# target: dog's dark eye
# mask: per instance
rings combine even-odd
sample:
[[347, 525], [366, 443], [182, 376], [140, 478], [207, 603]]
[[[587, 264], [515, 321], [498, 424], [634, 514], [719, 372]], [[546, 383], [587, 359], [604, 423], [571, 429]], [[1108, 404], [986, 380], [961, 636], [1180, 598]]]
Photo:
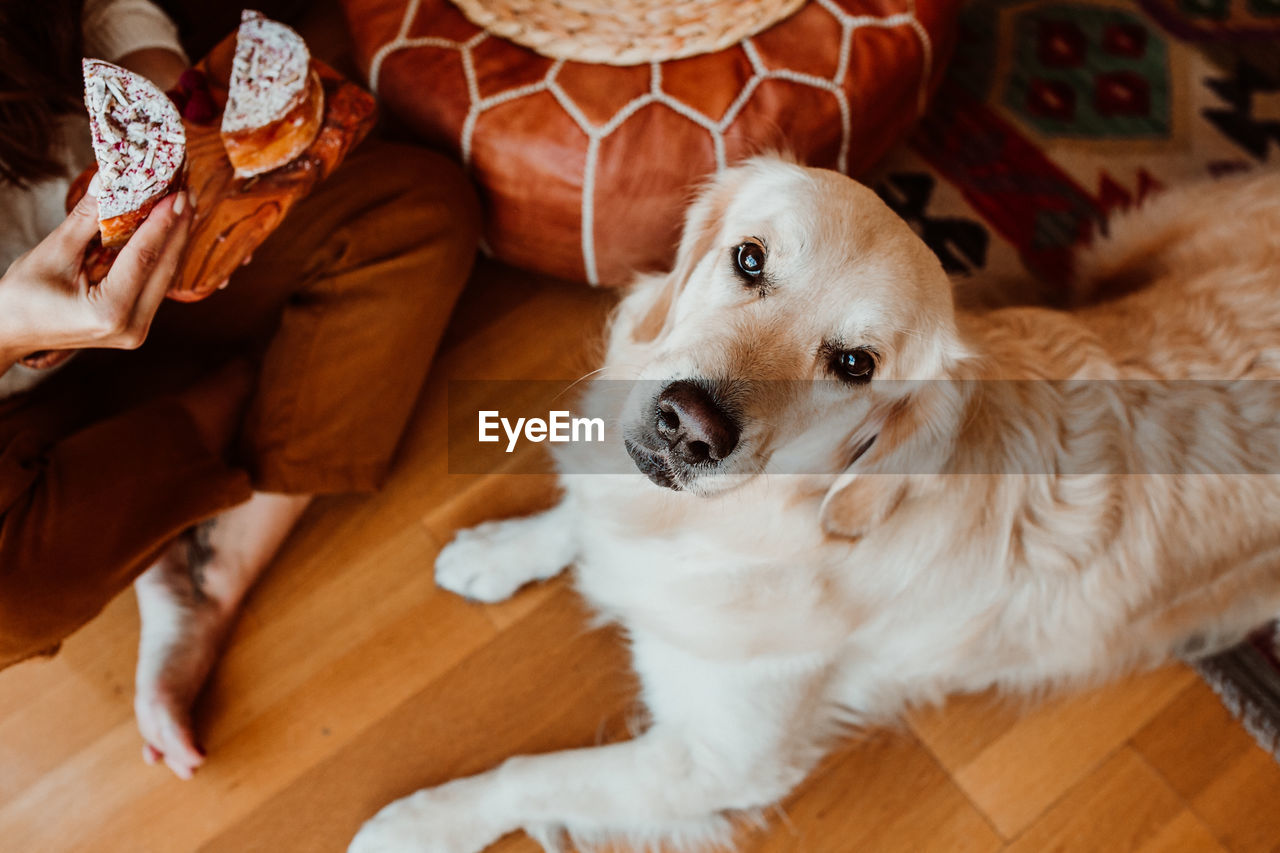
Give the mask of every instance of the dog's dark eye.
[[736, 269], [750, 284], [763, 273], [766, 255], [763, 245], [754, 241], [748, 241], [737, 246], [733, 251]]
[[831, 371], [836, 377], [842, 381], [850, 383], [860, 383], [870, 380], [875, 369], [875, 358], [871, 351], [863, 348], [847, 350], [839, 350], [831, 353], [828, 363]]

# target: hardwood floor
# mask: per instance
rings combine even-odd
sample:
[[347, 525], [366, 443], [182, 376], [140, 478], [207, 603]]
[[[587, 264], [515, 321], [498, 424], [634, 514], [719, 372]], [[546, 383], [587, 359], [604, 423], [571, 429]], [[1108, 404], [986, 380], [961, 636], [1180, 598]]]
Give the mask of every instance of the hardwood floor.
[[[499, 607], [475, 606], [433, 588], [431, 569], [435, 554], [458, 526], [544, 507], [554, 490], [539, 455], [516, 453], [506, 475], [449, 475], [446, 455], [448, 394], [482, 394], [474, 385], [448, 387], [450, 378], [573, 378], [593, 367], [592, 338], [611, 297], [488, 265], [464, 300], [406, 437], [396, 473], [382, 494], [318, 501], [254, 595], [198, 712], [210, 762], [188, 784], [142, 762], [130, 705], [138, 617], [131, 594], [123, 595], [51, 660], [30, 662], [0, 673], [0, 850], [26, 853], [65, 851], [341, 851], [363, 818], [391, 799], [423, 785], [486, 768], [513, 753], [587, 744], [625, 736], [633, 688], [622, 647], [610, 631], [591, 631], [575, 598], [560, 580], [529, 590]], [[742, 849], [753, 853], [875, 851], [1260, 851], [1280, 849], [1280, 767], [1244, 733], [1192, 671], [1174, 666], [1091, 692], [1033, 704], [970, 696], [913, 716], [899, 730], [870, 733], [841, 749], [777, 812], [768, 829], [744, 835]], [[499, 845], [507, 853], [538, 849], [521, 835]]]

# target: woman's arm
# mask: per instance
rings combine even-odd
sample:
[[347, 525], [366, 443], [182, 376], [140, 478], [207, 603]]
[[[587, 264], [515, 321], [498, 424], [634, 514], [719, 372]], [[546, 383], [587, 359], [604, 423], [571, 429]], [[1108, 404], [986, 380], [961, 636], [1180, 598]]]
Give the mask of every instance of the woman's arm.
[[149, 79], [164, 91], [172, 89], [187, 66], [186, 57], [167, 48], [146, 48], [123, 56], [116, 60], [118, 64]]
[[82, 17], [82, 29], [85, 53], [89, 56], [113, 62], [150, 79], [163, 90], [172, 88], [189, 63], [180, 44], [175, 24], [156, 6], [147, 0], [85, 0]]
[[176, 54], [185, 68], [186, 58], [180, 43], [176, 26], [160, 8], [148, 0], [85, 0], [81, 20], [84, 48], [87, 55], [120, 64], [125, 56], [148, 49], [162, 49]]
[[17, 259], [0, 279], [0, 373], [31, 352], [50, 349], [111, 348], [134, 349], [144, 341], [153, 317], [163, 299], [185, 247], [194, 207], [184, 190], [161, 200], [122, 250], [104, 280], [91, 288], [83, 268], [84, 251], [98, 229], [97, 200], [88, 193], [63, 223], [31, 251]]
[[[13, 263], [0, 279], [0, 375], [21, 358], [39, 350], [137, 346], [142, 341], [176, 267], [187, 238], [192, 210], [184, 193], [161, 202], [119, 256], [106, 280], [90, 289], [82, 269], [84, 250], [98, 229], [96, 198], [87, 195], [64, 222], [36, 247]], [[146, 0], [85, 0], [82, 19], [85, 53], [118, 63], [145, 76], [164, 89], [171, 88], [187, 65], [174, 24], [159, 8]]]

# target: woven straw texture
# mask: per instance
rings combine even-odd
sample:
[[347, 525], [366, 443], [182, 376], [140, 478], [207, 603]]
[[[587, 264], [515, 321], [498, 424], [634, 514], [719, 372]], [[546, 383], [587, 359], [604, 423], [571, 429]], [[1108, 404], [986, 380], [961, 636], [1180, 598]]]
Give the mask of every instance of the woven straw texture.
[[682, 58], [721, 50], [769, 27], [797, 11], [806, 0], [624, 0], [452, 0], [466, 17], [485, 30], [552, 58], [622, 66]]

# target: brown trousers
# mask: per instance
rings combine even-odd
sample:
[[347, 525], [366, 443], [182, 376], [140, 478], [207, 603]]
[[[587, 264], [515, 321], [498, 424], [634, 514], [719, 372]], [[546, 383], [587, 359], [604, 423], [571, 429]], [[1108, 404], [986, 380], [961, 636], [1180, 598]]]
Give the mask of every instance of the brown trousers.
[[181, 530], [247, 499], [252, 490], [315, 494], [373, 490], [383, 480], [454, 303], [470, 272], [478, 236], [478, 208], [473, 191], [456, 165], [428, 151], [370, 140], [293, 212], [224, 290], [197, 304], [165, 303], [145, 345], [135, 352], [87, 351], [30, 393], [0, 401], [0, 668], [53, 647], [96, 614], [143, 571]]

